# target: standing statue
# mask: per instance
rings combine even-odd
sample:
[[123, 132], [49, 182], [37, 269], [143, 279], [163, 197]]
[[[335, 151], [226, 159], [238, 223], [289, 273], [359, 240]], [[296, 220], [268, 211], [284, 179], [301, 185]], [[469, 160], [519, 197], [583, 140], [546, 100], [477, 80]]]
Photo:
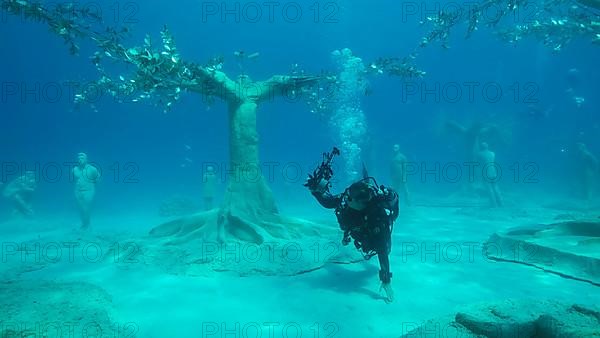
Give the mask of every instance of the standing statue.
[[78, 205], [81, 221], [81, 229], [87, 229], [90, 224], [90, 217], [91, 209], [95, 193], [96, 185], [100, 177], [100, 174], [97, 168], [88, 162], [88, 157], [86, 153], [78, 153], [78, 163], [76, 167], [74, 167], [72, 172], [75, 182], [75, 195]]
[[482, 169], [482, 180], [485, 186], [492, 207], [499, 207], [503, 206], [502, 198], [498, 186], [499, 174], [495, 162], [496, 156], [494, 152], [489, 149], [488, 143], [477, 141], [475, 144], [474, 155]]

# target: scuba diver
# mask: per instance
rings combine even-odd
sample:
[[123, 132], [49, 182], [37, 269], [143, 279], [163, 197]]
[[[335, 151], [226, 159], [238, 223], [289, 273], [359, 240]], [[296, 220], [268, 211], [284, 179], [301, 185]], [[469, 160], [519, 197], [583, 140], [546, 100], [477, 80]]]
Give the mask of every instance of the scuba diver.
[[378, 256], [380, 266], [379, 277], [382, 283], [380, 290], [385, 292], [385, 300], [388, 304], [393, 301], [393, 290], [391, 286], [392, 274], [390, 270], [389, 256], [391, 248], [391, 234], [393, 227], [393, 222], [397, 219], [399, 211], [397, 192], [384, 186], [379, 186], [373, 177], [369, 177], [363, 164], [363, 179], [351, 184], [342, 194], [332, 195], [329, 190], [331, 185], [330, 181], [333, 175], [331, 164], [334, 156], [340, 154], [339, 150], [334, 147], [332, 152], [323, 154], [323, 162], [309, 177], [304, 186], [308, 187], [312, 194], [323, 207], [334, 210], [343, 235], [342, 244], [347, 245], [353, 240], [356, 248], [362, 251], [364, 258], [368, 261], [374, 254]]

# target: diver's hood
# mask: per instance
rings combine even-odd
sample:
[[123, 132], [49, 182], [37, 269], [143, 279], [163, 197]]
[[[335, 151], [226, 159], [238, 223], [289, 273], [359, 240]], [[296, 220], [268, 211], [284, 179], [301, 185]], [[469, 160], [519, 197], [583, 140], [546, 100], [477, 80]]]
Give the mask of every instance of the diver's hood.
[[348, 199], [351, 200], [365, 201], [370, 199], [371, 195], [371, 189], [369, 185], [366, 181], [362, 180], [352, 184], [347, 191]]

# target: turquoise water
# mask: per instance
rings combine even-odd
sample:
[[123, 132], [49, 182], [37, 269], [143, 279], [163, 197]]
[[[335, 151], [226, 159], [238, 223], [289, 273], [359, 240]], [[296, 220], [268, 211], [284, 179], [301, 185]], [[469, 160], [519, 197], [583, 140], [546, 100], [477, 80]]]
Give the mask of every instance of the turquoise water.
[[[429, 320], [446, 329], [451, 321], [467, 328], [457, 312], [483, 317], [477, 308], [513, 306], [509, 316], [494, 320], [514, 323], [545, 315], [567, 319], [559, 309], [577, 304], [590, 309], [574, 336], [592, 336], [600, 326], [589, 313], [599, 313], [598, 249], [600, 202], [598, 70], [600, 22], [595, 2], [534, 2], [511, 7], [504, 1], [485, 2], [475, 30], [469, 33], [470, 4], [450, 2], [337, 1], [297, 2], [87, 2], [75, 4], [4, 0], [0, 22], [2, 40], [0, 154], [3, 197], [0, 205], [2, 338], [25, 333], [38, 336], [221, 337], [378, 337], [425, 336], [411, 331]], [[391, 235], [392, 303], [380, 289], [378, 258], [364, 260], [354, 245], [341, 246], [343, 234], [333, 211], [320, 206], [303, 184], [333, 146], [342, 152], [332, 163], [331, 193], [340, 193], [362, 177], [363, 168], [381, 184], [399, 191], [400, 211]], [[78, 166], [79, 153], [86, 153], [90, 166]], [[540, 313], [534, 304], [557, 303]], [[81, 224], [89, 206], [90, 224], [84, 229]], [[456, 15], [440, 21], [439, 10]], [[394, 144], [404, 156], [401, 168]], [[523, 325], [520, 336], [532, 336]]]

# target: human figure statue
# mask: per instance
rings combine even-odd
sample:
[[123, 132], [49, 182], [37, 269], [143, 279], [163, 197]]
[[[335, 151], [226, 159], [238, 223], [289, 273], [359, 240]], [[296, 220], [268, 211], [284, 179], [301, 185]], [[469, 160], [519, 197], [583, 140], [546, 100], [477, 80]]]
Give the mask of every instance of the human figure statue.
[[494, 131], [496, 127], [492, 125], [486, 125], [477, 122], [473, 123], [468, 127], [462, 125], [455, 121], [447, 121], [445, 126], [447, 130], [451, 131], [459, 135], [463, 140], [464, 145], [465, 149], [465, 160], [470, 161], [474, 160], [473, 154], [473, 150], [476, 146], [481, 137]]
[[[494, 124], [485, 124], [478, 122], [474, 122], [467, 127], [462, 125], [455, 121], [447, 121], [445, 125], [445, 129], [461, 137], [464, 148], [463, 159], [466, 165], [467, 162], [477, 163], [481, 161], [478, 157], [479, 141], [484, 137], [488, 138], [494, 136], [498, 136], [499, 130]], [[469, 180], [461, 186], [463, 193], [468, 193], [470, 194], [475, 193], [479, 190], [479, 186], [478, 182], [474, 181], [473, 182], [469, 176]]]
[[503, 205], [502, 198], [497, 183], [499, 179], [495, 161], [496, 156], [494, 152], [489, 149], [488, 143], [477, 141], [475, 144], [474, 155], [482, 171], [482, 180], [489, 198], [492, 207], [499, 207]]
[[73, 168], [73, 175], [75, 182], [75, 195], [78, 205], [81, 221], [81, 229], [88, 229], [90, 224], [91, 209], [95, 193], [97, 183], [100, 178], [100, 174], [97, 168], [88, 162], [88, 157], [86, 153], [78, 153], [78, 162], [77, 166]]
[[392, 187], [398, 194], [402, 194], [405, 203], [409, 206], [411, 205], [411, 201], [409, 192], [407, 186], [407, 175], [406, 171], [407, 159], [405, 155], [400, 152], [400, 147], [397, 143], [393, 147], [393, 155], [391, 163], [390, 172]]
[[207, 166], [206, 171], [203, 175], [203, 189], [204, 210], [211, 210], [214, 203], [218, 180], [215, 170], [214, 166]]
[[23, 175], [18, 177], [6, 185], [3, 192], [3, 196], [12, 202], [14, 208], [13, 213], [27, 217], [33, 216], [34, 212], [30, 202], [37, 185], [34, 171], [26, 171]]
[[582, 195], [585, 200], [590, 201], [592, 197], [593, 191], [600, 168], [600, 163], [597, 157], [591, 153], [586, 144], [580, 142], [576, 144], [577, 165], [579, 169], [579, 173]]

